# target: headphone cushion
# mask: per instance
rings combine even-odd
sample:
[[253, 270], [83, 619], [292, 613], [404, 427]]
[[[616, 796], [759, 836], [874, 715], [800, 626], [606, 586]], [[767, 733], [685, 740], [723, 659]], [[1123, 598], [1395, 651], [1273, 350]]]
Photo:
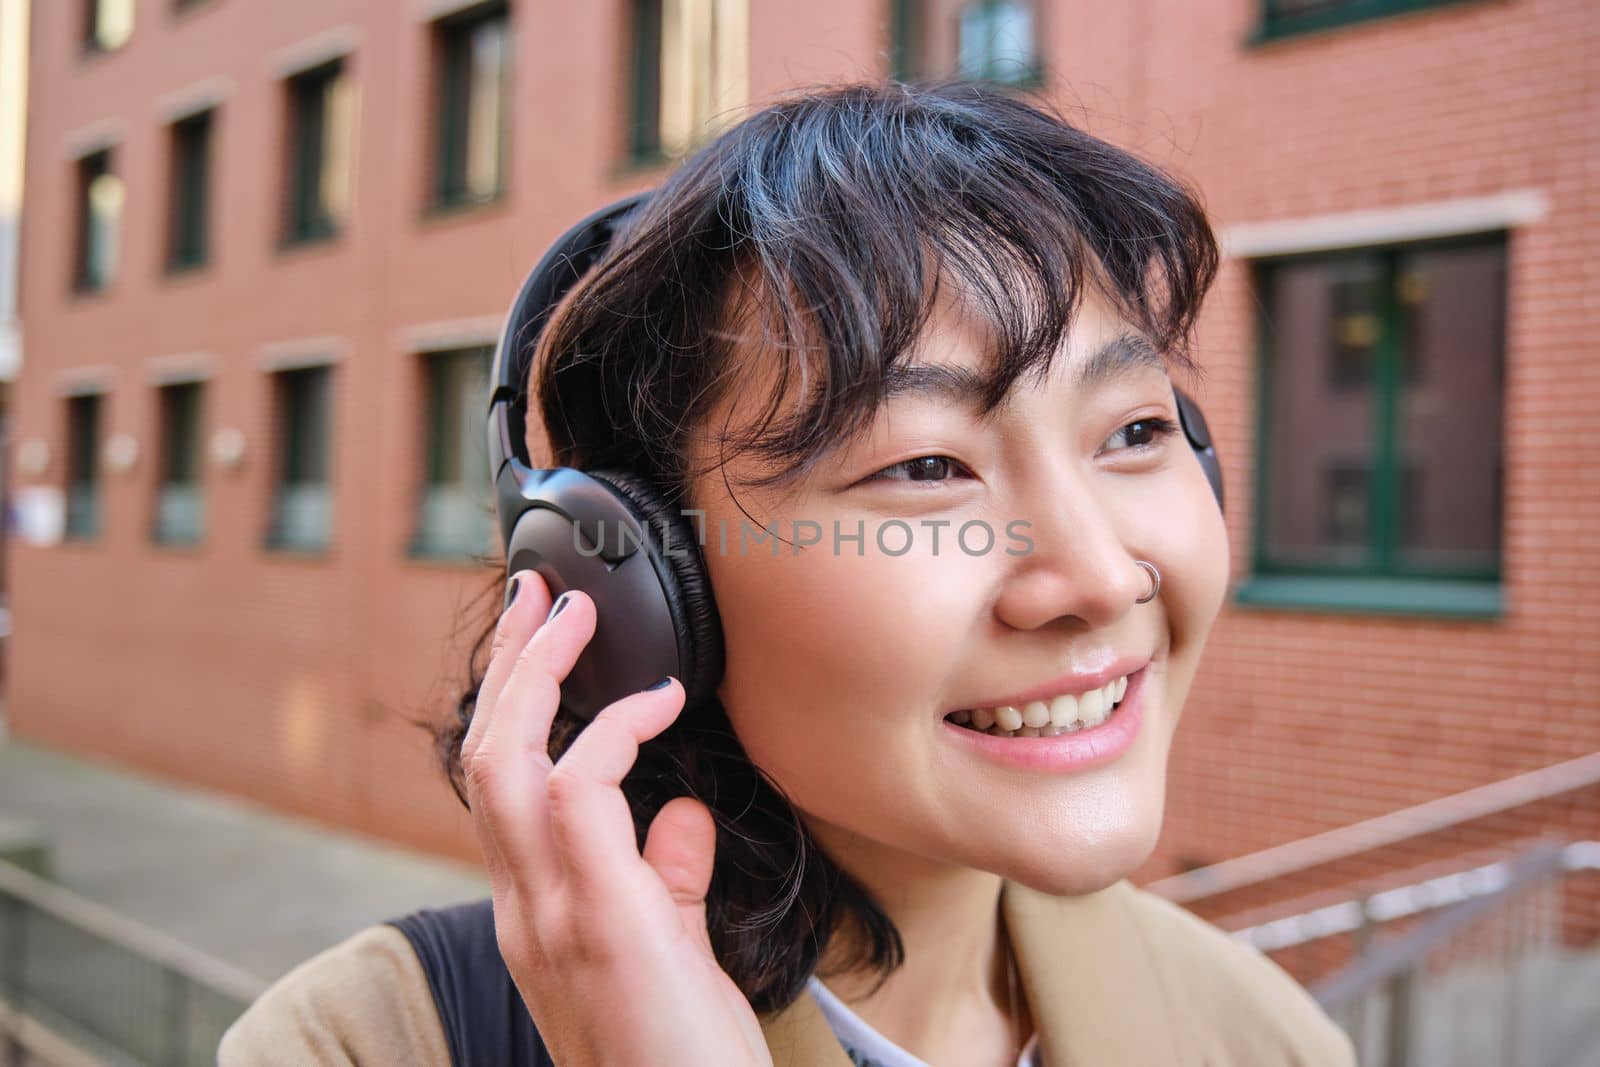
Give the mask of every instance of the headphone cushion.
[[[722, 634], [709, 580], [694, 530], [676, 506], [665, 500], [658, 487], [648, 479], [631, 471], [604, 469], [584, 472], [613, 488], [651, 535], [646, 541], [646, 548], [662, 565], [670, 580], [663, 583], [667, 605], [690, 676], [680, 679], [686, 690], [686, 706], [711, 696], [720, 682], [723, 666]], [[669, 536], [673, 552], [660, 551], [660, 536]]]

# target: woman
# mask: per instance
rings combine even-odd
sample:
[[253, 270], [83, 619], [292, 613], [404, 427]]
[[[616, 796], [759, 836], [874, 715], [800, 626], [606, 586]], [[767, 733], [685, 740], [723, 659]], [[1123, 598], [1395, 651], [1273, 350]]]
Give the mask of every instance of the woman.
[[[1229, 551], [1217, 497], [1181, 432], [1172, 374], [1194, 374], [1191, 333], [1218, 259], [1202, 206], [1174, 179], [1032, 105], [984, 87], [878, 85], [810, 92], [757, 112], [686, 161], [561, 304], [538, 336], [529, 391], [542, 416], [545, 465], [637, 471], [694, 517], [723, 635], [725, 668], [714, 698], [686, 708], [679, 678], [622, 698], [584, 726], [559, 705], [560, 683], [596, 630], [595, 602], [579, 589], [553, 599], [536, 573], [516, 575], [507, 609], [484, 633], [493, 650], [439, 741], [448, 776], [471, 812], [494, 890], [475, 920], [497, 949], [445, 981], [434, 942], [404, 924], [376, 926], [300, 966], [260, 999], [222, 1041], [222, 1062], [477, 1062], [472, 1057], [561, 1064], [1352, 1065], [1351, 1045], [1301, 988], [1266, 958], [1126, 881], [1157, 844], [1171, 739], [1229, 580]], [[493, 995], [459, 993], [478, 978], [513, 993], [510, 1015], [474, 1015]]]

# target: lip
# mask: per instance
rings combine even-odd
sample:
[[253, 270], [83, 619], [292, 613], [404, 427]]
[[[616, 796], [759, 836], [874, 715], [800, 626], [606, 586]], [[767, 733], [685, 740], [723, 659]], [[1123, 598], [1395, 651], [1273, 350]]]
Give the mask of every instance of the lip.
[[1048, 701], [1057, 696], [1068, 693], [1077, 695], [1100, 688], [1122, 676], [1142, 672], [1152, 660], [1150, 656], [1126, 656], [1102, 671], [1091, 673], [1071, 673], [1062, 675], [1022, 692], [1004, 697], [976, 702], [957, 708], [947, 709], [946, 715], [956, 711], [1012, 705], [1019, 708], [1029, 702], [1037, 700]]
[[1096, 727], [1051, 737], [999, 737], [967, 728], [942, 719], [941, 728], [954, 736], [955, 741], [968, 745], [981, 756], [1009, 766], [1044, 772], [1075, 772], [1111, 763], [1128, 750], [1137, 738], [1143, 719], [1143, 689], [1148, 670], [1143, 667], [1130, 676], [1124, 699], [1111, 717]]

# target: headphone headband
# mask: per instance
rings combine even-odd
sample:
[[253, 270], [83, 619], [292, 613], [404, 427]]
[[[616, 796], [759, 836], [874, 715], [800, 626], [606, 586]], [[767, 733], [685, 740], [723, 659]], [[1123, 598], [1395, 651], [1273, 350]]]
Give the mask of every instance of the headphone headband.
[[491, 478], [496, 487], [502, 536], [508, 544], [517, 513], [516, 501], [524, 496], [522, 488], [537, 485], [540, 472], [534, 469], [524, 446], [526, 435], [526, 402], [523, 395], [534, 345], [552, 309], [609, 248], [617, 231], [635, 211], [649, 200], [653, 192], [649, 190], [621, 199], [586, 216], [562, 234], [530, 272], [508, 314], [493, 356], [488, 416], [488, 451]]

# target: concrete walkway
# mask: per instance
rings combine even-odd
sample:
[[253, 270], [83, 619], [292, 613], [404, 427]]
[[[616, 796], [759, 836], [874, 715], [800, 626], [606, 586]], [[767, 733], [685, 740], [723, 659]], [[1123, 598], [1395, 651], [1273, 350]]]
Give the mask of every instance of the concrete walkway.
[[53, 879], [72, 891], [269, 982], [312, 955], [371, 924], [422, 907], [437, 907], [488, 895], [488, 880], [476, 869], [303, 823], [215, 793], [185, 789], [0, 735], [0, 819], [35, 824], [48, 840]]

